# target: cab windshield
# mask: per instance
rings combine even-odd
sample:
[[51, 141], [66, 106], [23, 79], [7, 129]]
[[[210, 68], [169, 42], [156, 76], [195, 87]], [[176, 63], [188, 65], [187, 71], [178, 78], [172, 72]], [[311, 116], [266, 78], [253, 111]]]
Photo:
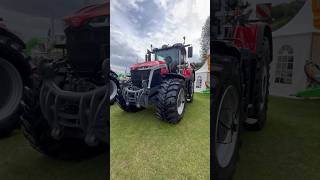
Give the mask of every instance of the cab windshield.
[[[172, 49], [160, 50], [155, 53], [155, 60], [160, 60], [165, 61], [168, 63], [171, 63], [173, 61], [178, 61], [179, 57], [179, 50], [174, 48]], [[171, 61], [169, 62], [166, 61]]]

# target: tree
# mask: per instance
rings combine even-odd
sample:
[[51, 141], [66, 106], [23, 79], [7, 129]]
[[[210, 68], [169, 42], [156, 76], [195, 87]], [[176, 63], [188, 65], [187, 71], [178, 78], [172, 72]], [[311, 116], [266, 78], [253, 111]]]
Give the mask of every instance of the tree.
[[201, 50], [201, 60], [203, 64], [207, 59], [207, 55], [210, 48], [210, 16], [209, 16], [206, 21], [203, 27], [202, 26], [201, 43], [200, 42]]

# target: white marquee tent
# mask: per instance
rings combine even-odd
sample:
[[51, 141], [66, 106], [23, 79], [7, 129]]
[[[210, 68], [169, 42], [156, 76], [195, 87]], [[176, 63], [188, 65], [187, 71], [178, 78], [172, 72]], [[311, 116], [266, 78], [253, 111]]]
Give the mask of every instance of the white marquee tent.
[[200, 92], [206, 89], [206, 82], [207, 82], [209, 77], [208, 76], [209, 71], [208, 70], [208, 64], [207, 60], [205, 64], [204, 62], [204, 64], [200, 69], [195, 72], [195, 78], [194, 91], [196, 92]]
[[287, 97], [298, 92], [306, 89], [308, 84], [307, 78], [304, 72], [304, 66], [308, 60], [316, 63], [320, 63], [320, 31], [314, 27], [313, 20], [312, 4], [310, 0], [306, 0], [305, 4], [294, 18], [289, 23], [273, 33], [273, 60], [270, 71], [270, 95], [283, 96]]

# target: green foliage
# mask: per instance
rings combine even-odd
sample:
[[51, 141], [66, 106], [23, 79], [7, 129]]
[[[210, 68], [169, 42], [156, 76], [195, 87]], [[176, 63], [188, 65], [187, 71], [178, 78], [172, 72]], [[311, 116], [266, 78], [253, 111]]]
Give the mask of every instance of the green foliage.
[[201, 62], [199, 62], [195, 63], [195, 71], [199, 70], [203, 65], [205, 62], [203, 61]]
[[305, 0], [294, 0], [296, 1], [291, 1], [287, 3], [282, 3], [273, 7], [271, 12], [272, 16], [274, 19], [274, 21], [271, 26], [272, 26], [273, 31], [274, 31], [280, 28], [289, 22], [299, 11], [304, 4]]
[[208, 51], [210, 48], [210, 16], [209, 16], [206, 21], [203, 27], [202, 26], [201, 43], [200, 42], [201, 50], [201, 61], [204, 62], [207, 60], [207, 55]]
[[25, 52], [29, 57], [31, 54], [32, 49], [36, 47], [40, 44], [44, 42], [44, 40], [40, 38], [38, 38], [34, 37], [36, 38], [31, 38], [30, 40], [26, 42], [26, 47]]

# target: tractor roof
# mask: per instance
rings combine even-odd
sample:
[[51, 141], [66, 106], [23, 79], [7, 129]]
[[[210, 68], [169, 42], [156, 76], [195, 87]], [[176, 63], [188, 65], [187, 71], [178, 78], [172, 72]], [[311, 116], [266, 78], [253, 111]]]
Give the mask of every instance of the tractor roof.
[[190, 46], [190, 44], [186, 45], [181, 43], [177, 43], [171, 46], [167, 45], [164, 45], [160, 48], [154, 48], [153, 51], [154, 52], [165, 50], [171, 49], [175, 48], [180, 50], [184, 52], [186, 52], [185, 47], [186, 47]]
[[110, 4], [109, 0], [106, 0], [106, 2], [102, 4], [91, 5], [89, 6], [84, 7], [70, 15], [65, 17], [64, 20], [67, 22], [74, 22], [71, 24], [79, 24], [79, 25], [86, 20], [87, 20], [94, 17], [103, 16], [109, 16], [110, 14]]

